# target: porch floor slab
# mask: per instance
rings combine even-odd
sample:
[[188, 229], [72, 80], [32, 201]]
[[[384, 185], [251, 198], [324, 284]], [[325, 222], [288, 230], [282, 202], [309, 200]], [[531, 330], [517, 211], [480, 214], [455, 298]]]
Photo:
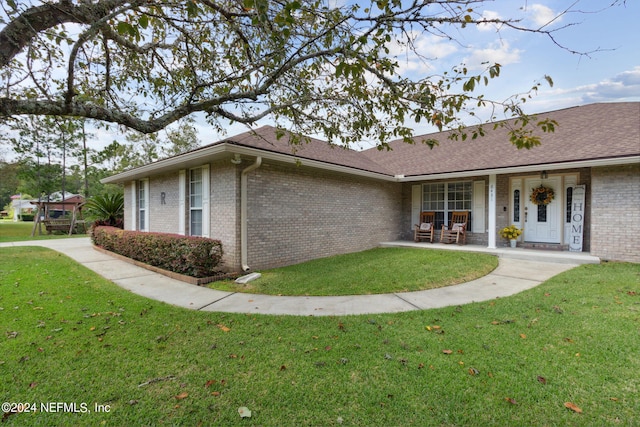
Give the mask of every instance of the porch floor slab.
[[485, 253], [495, 255], [501, 258], [505, 258], [552, 263], [577, 264], [597, 264], [601, 262], [601, 259], [586, 252], [576, 252], [552, 250], [516, 248], [504, 247], [490, 248], [479, 245], [464, 245], [407, 241], [391, 241], [389, 242], [380, 242], [379, 247], [412, 247], [426, 249], [436, 249]]

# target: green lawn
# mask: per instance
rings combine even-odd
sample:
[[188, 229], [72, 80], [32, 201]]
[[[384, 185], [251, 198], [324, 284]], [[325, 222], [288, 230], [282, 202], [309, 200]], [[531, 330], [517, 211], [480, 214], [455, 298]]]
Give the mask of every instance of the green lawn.
[[429, 250], [405, 248], [378, 248], [370, 250], [319, 259], [295, 265], [265, 271], [261, 271], [262, 277], [245, 285], [239, 285], [232, 280], [212, 283], [208, 286], [219, 290], [277, 295], [354, 295], [412, 291], [430, 289], [466, 282], [486, 275], [497, 267], [499, 261], [494, 255], [441, 250]]
[[16, 222], [6, 219], [0, 220], [0, 242], [21, 241], [31, 240], [54, 239], [76, 237], [83, 237], [87, 234], [76, 234], [69, 236], [65, 233], [57, 231], [52, 234], [48, 234], [45, 229], [44, 225], [41, 226], [42, 234], [38, 234], [38, 230], [36, 230], [35, 234], [32, 238], [31, 234], [33, 230], [34, 224], [33, 222]]
[[[247, 315], [189, 311], [135, 296], [57, 253], [38, 247], [0, 248], [0, 389], [3, 401], [34, 404], [29, 409], [51, 402], [63, 412], [20, 413], [2, 416], [5, 425], [161, 425], [374, 426], [550, 425], [595, 426], [640, 425], [640, 265], [614, 262], [575, 268], [516, 296], [456, 307], [388, 315], [317, 317]], [[57, 403], [76, 404], [81, 413], [65, 412]], [[241, 418], [237, 410], [243, 406], [252, 411], [252, 418]], [[565, 407], [567, 401], [581, 409], [581, 414]], [[95, 412], [97, 404], [110, 411]]]

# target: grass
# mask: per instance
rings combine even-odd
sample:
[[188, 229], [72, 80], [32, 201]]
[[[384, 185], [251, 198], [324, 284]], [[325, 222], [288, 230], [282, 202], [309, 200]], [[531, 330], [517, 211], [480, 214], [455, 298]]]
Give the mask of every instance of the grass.
[[[88, 413], [51, 412], [23, 413], [2, 416], [5, 425], [262, 425], [266, 426], [337, 425], [397, 426], [526, 425], [617, 426], [640, 425], [640, 268], [639, 264], [609, 263], [577, 267], [516, 296], [462, 306], [387, 315], [325, 317], [267, 316], [190, 311], [136, 296], [99, 277], [61, 254], [36, 247], [0, 248], [0, 389], [2, 401], [35, 403], [56, 402], [87, 404]], [[248, 407], [253, 417], [241, 419], [237, 408]], [[564, 407], [567, 401], [582, 409], [580, 414]], [[108, 407], [109, 412], [94, 412], [95, 403]]]
[[65, 233], [57, 231], [52, 234], [47, 234], [43, 224], [42, 229], [42, 235], [38, 235], [37, 229], [34, 237], [31, 236], [32, 231], [34, 226], [34, 222], [16, 222], [6, 219], [0, 220], [0, 242], [22, 241], [33, 240], [55, 239], [75, 237], [83, 237], [87, 234], [76, 234], [69, 236]]
[[319, 259], [304, 263], [261, 272], [262, 277], [245, 285], [238, 284], [231, 280], [211, 283], [210, 287], [221, 290], [236, 292], [245, 292], [276, 295], [354, 295], [412, 291], [430, 289], [461, 283], [481, 277], [489, 273], [497, 267], [498, 261], [494, 255], [437, 250], [427, 251], [419, 249], [397, 248], [377, 248], [371, 250]]

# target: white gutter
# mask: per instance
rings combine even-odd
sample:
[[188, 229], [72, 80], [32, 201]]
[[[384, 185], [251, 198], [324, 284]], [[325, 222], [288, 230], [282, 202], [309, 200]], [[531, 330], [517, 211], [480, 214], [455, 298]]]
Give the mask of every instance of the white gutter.
[[253, 164], [244, 169], [241, 174], [241, 210], [240, 214], [241, 228], [241, 262], [242, 270], [246, 272], [250, 270], [248, 263], [248, 254], [247, 209], [248, 202], [247, 193], [247, 187], [248, 181], [247, 174], [260, 167], [262, 161], [262, 157], [258, 156]]
[[640, 163], [640, 156], [635, 156], [589, 160], [572, 161], [556, 163], [530, 165], [499, 168], [484, 169], [465, 171], [437, 173], [424, 175], [416, 175], [412, 176], [396, 175], [395, 180], [399, 182], [411, 182], [458, 178], [496, 174], [499, 175], [506, 174], [535, 172], [539, 173], [543, 170], [551, 171], [552, 170], [582, 168], [633, 164]]

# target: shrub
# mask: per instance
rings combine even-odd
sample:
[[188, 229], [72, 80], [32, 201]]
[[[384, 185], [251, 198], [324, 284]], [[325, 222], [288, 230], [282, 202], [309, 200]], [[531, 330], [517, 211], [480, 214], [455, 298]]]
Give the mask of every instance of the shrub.
[[94, 244], [104, 249], [135, 260], [163, 269], [197, 278], [212, 276], [219, 272], [223, 254], [222, 243], [218, 240], [200, 237], [186, 236], [171, 234], [130, 231], [108, 226], [99, 226], [94, 228], [92, 239]]
[[88, 209], [90, 215], [97, 220], [94, 226], [101, 225], [105, 225], [114, 226], [119, 228], [123, 228], [124, 205], [124, 196], [121, 192], [116, 194], [109, 194], [93, 196], [84, 206]]
[[33, 222], [34, 220], [35, 215], [33, 214], [21, 214], [20, 217], [21, 220], [25, 222]]

